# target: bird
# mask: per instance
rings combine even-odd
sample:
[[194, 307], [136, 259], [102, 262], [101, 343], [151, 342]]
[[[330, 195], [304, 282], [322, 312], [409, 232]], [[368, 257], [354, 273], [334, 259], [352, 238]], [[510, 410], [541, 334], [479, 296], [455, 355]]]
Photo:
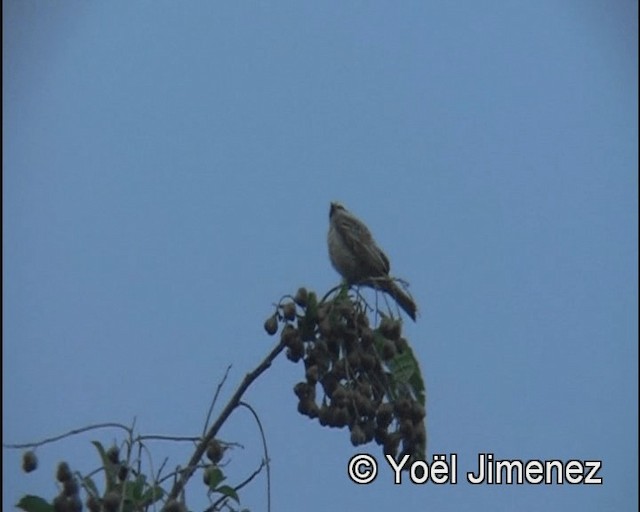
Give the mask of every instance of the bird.
[[366, 225], [341, 204], [337, 202], [330, 202], [329, 229], [327, 238], [329, 255], [333, 267], [346, 281], [350, 285], [367, 285], [385, 292], [390, 295], [411, 318], [416, 321], [417, 306], [411, 297], [399, 287], [389, 275], [390, 267], [389, 259], [378, 246]]

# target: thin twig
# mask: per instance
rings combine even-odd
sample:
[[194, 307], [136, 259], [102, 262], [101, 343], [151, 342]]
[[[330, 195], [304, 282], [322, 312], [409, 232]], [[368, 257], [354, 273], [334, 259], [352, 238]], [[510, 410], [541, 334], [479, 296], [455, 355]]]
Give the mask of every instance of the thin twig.
[[284, 348], [284, 344], [281, 340], [254, 370], [247, 374], [227, 404], [202, 440], [198, 445], [187, 466], [182, 471], [181, 475], [174, 484], [170, 493], [167, 499], [176, 499], [187, 483], [195, 471], [199, 462], [206, 450], [208, 444], [215, 436], [221, 427], [233, 411], [238, 405], [243, 394], [256, 379], [265, 371], [269, 368], [274, 360]]
[[109, 422], [99, 424], [89, 425], [81, 428], [75, 429], [63, 434], [35, 442], [16, 444], [3, 444], [3, 448], [17, 449], [30, 448], [34, 448], [72, 436], [92, 430], [95, 430], [105, 428], [119, 428], [124, 430], [131, 436], [132, 432], [131, 428], [119, 423]]
[[325, 302], [329, 296], [338, 290], [340, 290], [345, 286], [344, 282], [339, 285], [335, 286], [328, 291], [319, 302], [319, 304], [321, 304]]
[[161, 441], [168, 441], [193, 442], [198, 442], [203, 438], [199, 436], [173, 436], [163, 435], [151, 434], [149, 435], [141, 435], [136, 438], [134, 442], [148, 441], [152, 440]]
[[[264, 460], [262, 460], [258, 468], [248, 477], [239, 484], [233, 488], [236, 492], [248, 484], [261, 472], [262, 468], [266, 465]], [[223, 495], [210, 506], [203, 512], [214, 512], [217, 508], [223, 501], [228, 499], [229, 496]]]
[[217, 399], [222, 388], [227, 379], [230, 370], [233, 365], [228, 365], [226, 369], [225, 373], [222, 379], [217, 386], [217, 388], [212, 401], [209, 408], [204, 426], [202, 435], [204, 436], [213, 412]]
[[154, 482], [158, 483], [162, 472], [169, 459], [170, 458], [166, 457], [165, 458], [160, 466], [160, 467], [156, 475], [155, 474]]
[[237, 405], [247, 408], [251, 412], [255, 419], [259, 428], [263, 444], [264, 452], [264, 459], [266, 464], [267, 484], [267, 511], [270, 512], [271, 508], [271, 493], [270, 466], [268, 453], [266, 439], [262, 425], [258, 415], [252, 407], [248, 404], [242, 401]]

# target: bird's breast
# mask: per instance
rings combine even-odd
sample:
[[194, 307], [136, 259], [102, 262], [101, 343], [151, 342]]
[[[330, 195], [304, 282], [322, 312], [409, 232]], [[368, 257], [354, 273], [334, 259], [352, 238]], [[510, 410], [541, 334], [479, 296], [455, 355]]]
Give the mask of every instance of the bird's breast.
[[357, 258], [346, 244], [337, 230], [333, 226], [329, 229], [328, 238], [328, 246], [330, 259], [333, 266], [340, 275], [349, 282], [356, 282], [362, 278], [360, 275], [361, 269]]

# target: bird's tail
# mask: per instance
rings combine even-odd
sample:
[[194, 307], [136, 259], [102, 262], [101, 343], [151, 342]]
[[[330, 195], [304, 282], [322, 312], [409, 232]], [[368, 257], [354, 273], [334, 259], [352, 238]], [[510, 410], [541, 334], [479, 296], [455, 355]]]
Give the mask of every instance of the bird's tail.
[[415, 323], [416, 319], [417, 307], [412, 298], [391, 279], [384, 279], [375, 283], [375, 287], [389, 294], [397, 303], [411, 318]]

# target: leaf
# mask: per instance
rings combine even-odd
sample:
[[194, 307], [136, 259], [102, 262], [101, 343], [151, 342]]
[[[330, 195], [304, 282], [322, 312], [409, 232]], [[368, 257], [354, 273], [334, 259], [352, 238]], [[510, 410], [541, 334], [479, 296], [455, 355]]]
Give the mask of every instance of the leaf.
[[94, 482], [91, 478], [87, 476], [88, 477], [82, 477], [81, 481], [82, 479], [83, 486], [89, 490], [93, 496], [97, 497], [101, 495], [100, 494], [95, 483]]
[[108, 459], [106, 455], [106, 451], [105, 451], [103, 446], [102, 445], [99, 441], [92, 441], [92, 443], [96, 448], [97, 449], [102, 460], [104, 465], [104, 463], [109, 460]]
[[147, 489], [142, 496], [142, 502], [148, 502], [150, 505], [161, 499], [164, 495], [165, 490], [161, 487], [156, 485]]
[[105, 480], [106, 492], [113, 490], [117, 484], [117, 475], [118, 467], [111, 462], [108, 457], [102, 445], [99, 441], [91, 441], [98, 451], [102, 461], [105, 472]]
[[318, 311], [317, 298], [315, 292], [309, 292], [307, 298], [307, 305], [305, 315], [300, 319], [299, 324], [303, 341], [310, 341], [315, 339], [315, 328], [318, 317]]
[[134, 502], [138, 502], [142, 497], [144, 488], [146, 483], [146, 479], [145, 475], [139, 474], [135, 480], [126, 483], [125, 488], [125, 497], [130, 499]]
[[234, 499], [239, 505], [239, 498], [237, 492], [231, 487], [227, 485], [225, 485], [215, 489], [215, 491], [220, 493], [228, 497]]
[[379, 353], [381, 353], [383, 345], [386, 339], [379, 331], [380, 330], [376, 329], [373, 332], [373, 337], [374, 345], [376, 349]]
[[209, 487], [214, 492], [219, 483], [226, 479], [223, 473], [219, 468], [215, 467], [211, 467], [206, 470], [208, 475]]
[[24, 495], [16, 505], [16, 507], [21, 509], [27, 512], [54, 512], [54, 507], [41, 497], [32, 495]]
[[316, 294], [313, 292], [309, 292], [307, 298], [306, 315], [311, 323], [315, 323], [317, 319], [318, 302]]
[[388, 364], [395, 381], [409, 386], [414, 396], [420, 404], [424, 407], [426, 402], [426, 391], [420, 368], [419, 363], [410, 347], [408, 345], [403, 352], [396, 355]]
[[408, 383], [413, 374], [418, 371], [417, 362], [409, 352], [405, 350], [404, 352], [396, 354], [392, 360], [387, 363], [392, 372], [395, 380], [402, 383]]

